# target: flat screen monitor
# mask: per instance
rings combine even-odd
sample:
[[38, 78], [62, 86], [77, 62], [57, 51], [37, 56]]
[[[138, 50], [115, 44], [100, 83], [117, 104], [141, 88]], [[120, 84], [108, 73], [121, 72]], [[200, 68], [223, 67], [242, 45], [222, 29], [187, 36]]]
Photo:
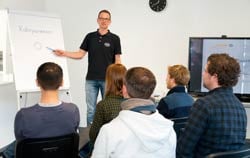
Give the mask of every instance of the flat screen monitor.
[[203, 87], [202, 77], [202, 73], [207, 62], [208, 56], [214, 53], [226, 53], [233, 57], [237, 59], [241, 67], [241, 71], [239, 79], [237, 85], [233, 87], [234, 94], [242, 101], [250, 102], [250, 37], [216, 38], [218, 37], [190, 37], [189, 42], [189, 67], [191, 78], [188, 87], [188, 91], [191, 95], [202, 96], [206, 95], [208, 91], [207, 89]]

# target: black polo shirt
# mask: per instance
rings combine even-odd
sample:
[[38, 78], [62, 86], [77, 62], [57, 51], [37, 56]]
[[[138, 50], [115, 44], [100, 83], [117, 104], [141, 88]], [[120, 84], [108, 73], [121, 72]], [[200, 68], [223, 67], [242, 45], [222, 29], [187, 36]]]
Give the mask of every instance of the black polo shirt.
[[121, 47], [120, 40], [119, 36], [116, 35], [108, 31], [108, 33], [104, 35], [99, 34], [98, 29], [97, 31], [87, 34], [80, 47], [80, 49], [84, 50], [88, 52], [88, 70], [86, 78], [88, 80], [105, 80], [105, 75], [107, 67], [111, 64], [115, 62], [115, 55], [117, 54], [121, 54]]

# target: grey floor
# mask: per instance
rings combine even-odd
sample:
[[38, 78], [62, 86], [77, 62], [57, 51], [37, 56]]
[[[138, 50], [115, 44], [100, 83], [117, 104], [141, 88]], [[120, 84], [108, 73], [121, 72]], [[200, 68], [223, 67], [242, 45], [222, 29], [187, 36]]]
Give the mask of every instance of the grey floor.
[[90, 127], [79, 127], [79, 134], [80, 138], [79, 143], [79, 149], [83, 147], [89, 140], [89, 131]]

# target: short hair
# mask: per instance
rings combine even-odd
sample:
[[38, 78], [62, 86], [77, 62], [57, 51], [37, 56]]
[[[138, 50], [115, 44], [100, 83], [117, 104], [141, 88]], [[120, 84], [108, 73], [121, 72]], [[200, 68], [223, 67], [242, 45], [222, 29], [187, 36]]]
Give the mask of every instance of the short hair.
[[111, 95], [115, 95], [122, 96], [122, 88], [125, 74], [127, 70], [125, 66], [121, 64], [112, 64], [110, 65], [109, 65], [106, 71], [105, 84], [105, 96]]
[[109, 14], [109, 19], [111, 19], [111, 15], [110, 11], [104, 9], [104, 10], [99, 11], [98, 15], [98, 19], [101, 13], [105, 13]]
[[61, 86], [63, 78], [63, 71], [61, 67], [57, 64], [52, 62], [46, 62], [39, 66], [38, 70], [37, 71], [37, 79], [39, 86], [41, 86], [42, 89], [47, 90], [56, 90]]
[[178, 85], [182, 85], [185, 86], [189, 83], [190, 77], [190, 73], [189, 71], [185, 66], [181, 65], [172, 65], [174, 66], [169, 66], [168, 69], [168, 73], [170, 78], [174, 79], [176, 84]]
[[126, 85], [128, 95], [132, 98], [136, 98], [149, 99], [153, 92], [155, 88], [156, 84], [156, 80], [154, 75], [151, 71], [146, 68], [142, 67], [135, 67], [128, 70], [125, 76], [125, 87]]
[[208, 62], [207, 67], [207, 72], [212, 75], [216, 74], [218, 78], [218, 84], [223, 87], [232, 87], [236, 85], [238, 81], [238, 79], [240, 75], [240, 66], [237, 60], [234, 58], [225, 53], [221, 53], [223, 54], [212, 54], [208, 57], [207, 62]]

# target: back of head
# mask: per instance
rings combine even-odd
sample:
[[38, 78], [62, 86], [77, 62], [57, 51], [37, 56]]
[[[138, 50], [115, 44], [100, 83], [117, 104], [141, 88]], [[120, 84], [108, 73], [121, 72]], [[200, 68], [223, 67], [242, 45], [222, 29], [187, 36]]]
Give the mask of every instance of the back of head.
[[190, 73], [189, 71], [185, 66], [181, 65], [172, 65], [174, 66], [169, 66], [168, 69], [168, 73], [170, 78], [174, 79], [176, 84], [179, 85], [181, 85], [186, 86], [188, 83], [190, 79]]
[[208, 60], [208, 65], [207, 70], [210, 75], [212, 75], [216, 74], [218, 79], [218, 84], [223, 87], [232, 87], [236, 85], [237, 84], [240, 73], [240, 66], [237, 60], [227, 54], [223, 53], [224, 54], [213, 54], [208, 57], [207, 62]]
[[37, 71], [37, 80], [40, 87], [45, 90], [56, 90], [62, 85], [63, 79], [63, 73], [62, 69], [58, 64], [51, 62], [47, 62], [41, 65], [40, 65]]
[[113, 64], [109, 65], [106, 71], [105, 86], [105, 96], [111, 95], [115, 95], [122, 96], [122, 90], [123, 82], [126, 71], [127, 71], [125, 66], [121, 64]]
[[135, 67], [128, 70], [125, 76], [125, 87], [126, 85], [128, 95], [132, 98], [136, 98], [149, 99], [153, 92], [155, 88], [156, 84], [156, 80], [154, 74], [149, 70], [143, 67]]

